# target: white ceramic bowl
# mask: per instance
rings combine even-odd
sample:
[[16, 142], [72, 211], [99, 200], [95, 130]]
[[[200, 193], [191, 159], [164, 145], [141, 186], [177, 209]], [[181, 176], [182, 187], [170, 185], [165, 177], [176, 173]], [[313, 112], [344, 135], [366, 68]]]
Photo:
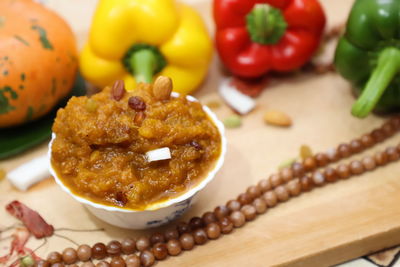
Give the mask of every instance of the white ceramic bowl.
[[[160, 226], [174, 220], [186, 212], [193, 202], [195, 195], [207, 185], [214, 177], [223, 164], [226, 151], [226, 141], [224, 125], [207, 106], [202, 106], [204, 110], [215, 124], [221, 137], [221, 153], [214, 166], [209, 172], [206, 177], [203, 178], [199, 184], [182, 194], [174, 198], [148, 206], [145, 210], [137, 210], [121, 208], [114, 206], [109, 206], [93, 202], [75, 194], [66, 186], [63, 183], [51, 165], [51, 147], [52, 143], [55, 138], [54, 132], [52, 138], [49, 144], [48, 157], [50, 164], [50, 172], [59, 186], [76, 200], [83, 204], [91, 213], [100, 219], [108, 223], [119, 227], [133, 229], [143, 229]], [[199, 100], [191, 96], [187, 96], [187, 99], [194, 102]], [[173, 92], [172, 96], [178, 96], [179, 94]]]

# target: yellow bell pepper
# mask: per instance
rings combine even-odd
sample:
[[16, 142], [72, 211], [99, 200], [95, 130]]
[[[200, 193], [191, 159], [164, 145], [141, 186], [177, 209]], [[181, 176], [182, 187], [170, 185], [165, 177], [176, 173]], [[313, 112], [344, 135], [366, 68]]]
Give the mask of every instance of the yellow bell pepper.
[[175, 91], [186, 94], [195, 89], [202, 81], [206, 75], [212, 54], [212, 43], [204, 23], [199, 14], [190, 7], [172, 0], [100, 0], [92, 22], [89, 39], [80, 55], [80, 68], [83, 76], [90, 82], [96, 86], [103, 87], [110, 85], [117, 79], [124, 80], [127, 91], [135, 88], [137, 82], [150, 82], [159, 75], [168, 76], [173, 80]]

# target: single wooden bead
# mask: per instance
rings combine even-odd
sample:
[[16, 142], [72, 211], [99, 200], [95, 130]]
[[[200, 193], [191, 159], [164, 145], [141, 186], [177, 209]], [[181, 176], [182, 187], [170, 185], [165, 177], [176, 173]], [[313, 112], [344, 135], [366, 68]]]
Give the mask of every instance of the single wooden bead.
[[329, 160], [328, 156], [324, 153], [317, 153], [315, 156], [315, 160], [317, 164], [318, 167], [322, 167], [326, 166], [329, 162]]
[[241, 206], [241, 203], [239, 201], [235, 200], [231, 200], [227, 202], [227, 205], [226, 205], [231, 212], [234, 211], [240, 210]]
[[204, 213], [202, 217], [203, 221], [205, 224], [206, 225], [213, 222], [217, 222], [218, 220], [214, 213], [212, 212], [207, 212], [205, 213]]
[[79, 259], [79, 260], [84, 262], [89, 260], [91, 258], [92, 252], [91, 247], [89, 245], [83, 244], [84, 245], [80, 245], [77, 250], [77, 255]]
[[190, 228], [188, 224], [184, 222], [179, 222], [177, 225], [177, 231], [178, 231], [180, 235], [184, 233], [188, 233], [190, 232]]
[[76, 262], [78, 258], [76, 250], [72, 248], [67, 248], [63, 250], [62, 254], [62, 258], [64, 262], [64, 263], [68, 264], [72, 264]]
[[261, 214], [265, 213], [267, 209], [267, 205], [266, 201], [262, 198], [256, 198], [253, 202], [252, 204], [256, 210], [257, 214]]
[[272, 187], [271, 183], [269, 179], [263, 179], [258, 182], [258, 186], [262, 193], [263, 193], [271, 189]]
[[286, 186], [287, 190], [291, 196], [298, 196], [301, 192], [301, 190], [300, 179], [296, 178], [298, 179], [294, 179], [289, 182], [288, 182]]
[[278, 199], [280, 202], [284, 202], [288, 200], [290, 196], [289, 197], [289, 192], [287, 190], [285, 186], [281, 185], [281, 186], [276, 187], [274, 190]]
[[311, 190], [313, 188], [313, 184], [311, 180], [311, 176], [310, 178], [308, 175], [306, 175], [301, 178], [300, 179], [301, 189], [303, 192], [307, 192]]
[[114, 241], [110, 241], [107, 245], [107, 252], [109, 256], [117, 256], [121, 254], [122, 246], [122, 245], [119, 241], [113, 240]]
[[347, 144], [344, 143], [339, 145], [337, 150], [340, 156], [340, 158], [345, 158], [349, 157], [352, 153], [350, 146]]
[[363, 146], [363, 147], [367, 148], [370, 147], [375, 144], [375, 142], [373, 138], [372, 138], [370, 134], [366, 134], [362, 136], [360, 140]]
[[[220, 205], [215, 208], [214, 213], [216, 215], [217, 219], [220, 219], [227, 216], [229, 213], [229, 209], [224, 205]], [[246, 193], [245, 195], [247, 195]]]
[[331, 182], [335, 182], [337, 180], [338, 176], [335, 169], [330, 167], [327, 167], [324, 171], [324, 176], [326, 180], [326, 181]]
[[345, 179], [349, 177], [350, 175], [350, 169], [348, 165], [346, 164], [341, 164], [336, 167], [336, 171], [341, 179]]
[[[110, 263], [109, 263], [106, 261], [101, 261], [97, 263], [96, 266], [97, 267], [110, 267], [111, 266]], [[71, 267], [70, 265], [69, 267]]]
[[281, 176], [278, 174], [272, 174], [269, 178], [272, 188], [276, 187], [283, 183]]
[[215, 239], [219, 238], [221, 234], [221, 230], [219, 225], [216, 223], [212, 223], [208, 225], [207, 224], [206, 229], [207, 237], [210, 239]]
[[230, 214], [229, 218], [232, 222], [235, 228], [240, 227], [244, 225], [246, 220], [244, 214], [240, 211], [234, 211]]
[[191, 231], [193, 231], [199, 228], [204, 227], [205, 224], [204, 224], [203, 220], [199, 217], [194, 217], [190, 219], [189, 224], [189, 225], [191, 229]]
[[140, 253], [140, 259], [143, 266], [146, 267], [152, 266], [155, 262], [155, 258], [152, 252], [145, 250]]
[[135, 254], [134, 254], [127, 256], [125, 260], [126, 264], [127, 267], [140, 267], [141, 263], [140, 261], [140, 257]]
[[386, 136], [383, 130], [379, 129], [376, 129], [372, 131], [370, 135], [371, 135], [371, 136], [374, 140], [377, 143], [381, 142], [386, 139]]
[[357, 139], [355, 139], [350, 142], [350, 147], [353, 152], [353, 153], [357, 153], [363, 150], [363, 145], [361, 141]]
[[253, 199], [254, 199], [260, 196], [262, 192], [261, 191], [258, 187], [253, 185], [253, 186], [248, 187], [247, 191], [245, 192]]
[[180, 238], [181, 247], [185, 250], [191, 250], [194, 246], [194, 239], [192, 234], [188, 233], [185, 233], [181, 235]]
[[325, 182], [325, 176], [319, 171], [315, 171], [312, 176], [312, 180], [314, 184], [319, 186], [324, 184]]
[[296, 177], [301, 177], [303, 176], [305, 172], [303, 164], [299, 162], [295, 162], [292, 164], [293, 176]]
[[314, 158], [315, 157], [308, 157], [304, 159], [303, 164], [305, 171], [310, 171], [316, 168], [317, 164]]
[[143, 237], [139, 237], [136, 242], [136, 246], [137, 250], [142, 252], [143, 251], [147, 250], [150, 246], [150, 241], [148, 237], [142, 236]]
[[327, 149], [326, 154], [330, 162], [335, 162], [340, 159], [339, 154], [336, 148], [332, 148], [328, 150]]
[[395, 131], [398, 131], [400, 128], [400, 117], [396, 116], [397, 117], [392, 117], [389, 121], [393, 127]]
[[153, 245], [152, 252], [154, 256], [157, 260], [163, 260], [168, 256], [168, 252], [167, 247], [165, 243], [157, 243]]
[[[251, 203], [252, 201], [252, 199], [249, 194], [245, 193], [243, 193], [239, 195], [237, 199], [241, 204], [241, 205], [245, 205]], [[224, 216], [221, 217], [225, 217], [227, 214]], [[219, 219], [221, 218], [219, 217], [218, 217]]]
[[124, 254], [128, 255], [134, 253], [136, 249], [136, 241], [134, 239], [130, 238], [126, 238], [121, 241], [121, 250]]
[[40, 261], [36, 261], [34, 265], [34, 267], [49, 267], [52, 265], [46, 260], [38, 260]]
[[385, 122], [381, 128], [381, 129], [384, 133], [386, 137], [388, 137], [392, 136], [395, 132], [396, 131], [391, 122], [390, 121], [386, 121], [388, 122]]
[[277, 205], [278, 199], [276, 194], [274, 190], [272, 190], [264, 193], [263, 196], [262, 196], [266, 203], [267, 203], [268, 207], [273, 207]]
[[93, 245], [91, 253], [92, 253], [92, 258], [95, 259], [100, 260], [106, 257], [107, 255], [107, 248], [105, 244], [99, 242]]
[[178, 230], [174, 229], [167, 229], [165, 232], [165, 237], [167, 241], [169, 240], [176, 239], [176, 241], [179, 237], [179, 233]]
[[159, 243], [163, 243], [165, 242], [165, 238], [163, 234], [159, 232], [158, 232], [151, 234], [150, 241], [151, 245], [153, 245]]
[[350, 163], [350, 169], [351, 173], [355, 175], [360, 174], [364, 172], [364, 168], [361, 162], [357, 160], [355, 160]]
[[[206, 243], [208, 238], [207, 239], [207, 234], [205, 230], [202, 228], [198, 228], [200, 229], [196, 229], [193, 233], [193, 236], [194, 240], [197, 245], [201, 245]], [[206, 225], [208, 225], [215, 222], [210, 222], [210, 223]]]
[[362, 162], [363, 167], [367, 170], [373, 170], [376, 166], [375, 160], [371, 156], [367, 156], [363, 158], [361, 162]]
[[293, 170], [291, 168], [287, 167], [285, 168], [283, 168], [280, 172], [280, 176], [281, 176], [283, 181], [286, 182], [291, 181], [289, 180], [293, 179]]
[[377, 152], [374, 156], [375, 161], [378, 166], [380, 166], [385, 165], [388, 161], [388, 157], [385, 151], [381, 151]]
[[387, 153], [388, 159], [389, 161], [393, 161], [398, 160], [400, 156], [396, 148], [394, 147], [388, 147], [385, 151], [386, 155]]
[[180, 254], [182, 250], [182, 248], [180, 242], [177, 240], [172, 239], [167, 242], [167, 248], [169, 255], [174, 256], [176, 256]]
[[254, 220], [257, 214], [255, 207], [252, 205], [244, 205], [241, 209], [241, 211], [245, 217], [246, 221], [249, 221]]
[[220, 226], [222, 234], [229, 234], [233, 229], [233, 224], [231, 220], [227, 217], [224, 217], [218, 222]]
[[[82, 267], [95, 267], [94, 263], [93, 263], [89, 261], [88, 262], [84, 262], [81, 266]], [[53, 267], [53, 265], [51, 266]]]
[[47, 261], [51, 264], [53, 264], [57, 263], [62, 262], [63, 258], [62, 260], [62, 255], [58, 252], [54, 251], [54, 252], [49, 253], [47, 257]]
[[114, 256], [111, 260], [110, 265], [112, 267], [125, 267], [126, 265], [125, 261], [122, 257], [118, 256]]

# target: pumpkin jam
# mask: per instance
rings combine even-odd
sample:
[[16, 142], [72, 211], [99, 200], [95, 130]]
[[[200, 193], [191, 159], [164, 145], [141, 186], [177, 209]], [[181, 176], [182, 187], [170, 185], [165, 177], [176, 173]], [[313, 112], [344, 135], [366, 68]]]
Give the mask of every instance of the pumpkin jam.
[[[162, 85], [139, 84], [134, 91], [126, 92], [121, 81], [115, 83], [113, 88], [106, 88], [101, 92], [91, 97], [72, 97], [66, 107], [58, 111], [53, 128], [56, 137], [52, 144], [52, 165], [62, 182], [76, 194], [98, 203], [134, 209], [145, 209], [148, 205], [171, 198], [183, 193], [198, 183], [215, 164], [221, 152], [221, 137], [216, 127], [198, 102], [189, 102], [185, 96], [170, 97], [170, 89], [166, 97]], [[171, 159], [149, 162], [145, 152], [165, 147], [170, 148]]]

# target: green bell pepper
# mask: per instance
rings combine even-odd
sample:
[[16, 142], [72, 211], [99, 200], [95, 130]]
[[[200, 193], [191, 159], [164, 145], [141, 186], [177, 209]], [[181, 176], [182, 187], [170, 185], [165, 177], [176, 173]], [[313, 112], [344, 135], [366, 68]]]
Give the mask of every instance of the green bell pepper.
[[348, 19], [345, 33], [339, 41], [335, 54], [335, 65], [336, 69], [343, 77], [351, 82], [354, 87], [356, 93], [359, 97], [353, 106], [351, 111], [354, 116], [362, 118], [367, 116], [373, 110], [380, 112], [392, 112], [400, 109], [400, 77], [398, 74], [400, 70], [400, 0], [356, 0], [353, 6]]

